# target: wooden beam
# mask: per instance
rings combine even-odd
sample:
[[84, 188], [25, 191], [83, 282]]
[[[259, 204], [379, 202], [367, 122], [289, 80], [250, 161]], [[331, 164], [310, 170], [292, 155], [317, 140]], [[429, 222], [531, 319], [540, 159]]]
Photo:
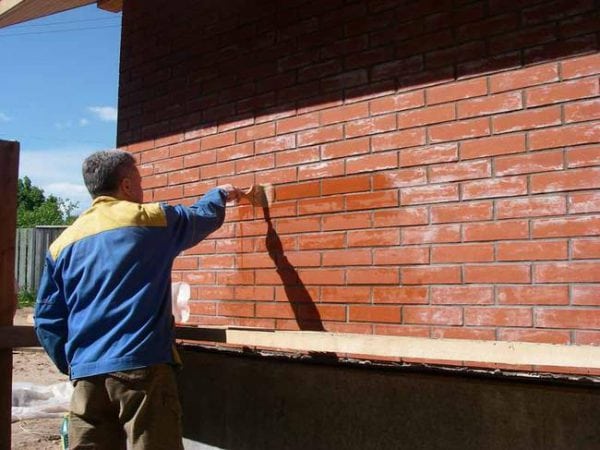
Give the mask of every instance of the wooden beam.
[[231, 328], [224, 329], [179, 327], [176, 335], [188, 340], [213, 341], [242, 346], [291, 351], [332, 353], [362, 355], [366, 358], [397, 358], [452, 361], [461, 363], [474, 362], [520, 365], [530, 365], [593, 369], [600, 369], [600, 347], [596, 346], [543, 344], [537, 343], [494, 341], [483, 341], [456, 339], [438, 339], [392, 336], [352, 334], [306, 331], [283, 331]]
[[122, 11], [123, 7], [123, 0], [98, 0], [97, 3], [97, 7], [104, 10], [111, 12], [118, 12]]
[[[0, 294], [0, 326], [12, 326], [16, 303], [15, 283], [14, 276], [16, 219], [19, 146], [17, 142], [0, 141]], [[0, 349], [0, 450], [10, 449], [11, 439], [11, 401], [12, 379], [12, 349]]]
[[40, 344], [34, 329], [32, 326], [0, 326], [0, 350], [9, 349], [20, 347], [39, 347]]

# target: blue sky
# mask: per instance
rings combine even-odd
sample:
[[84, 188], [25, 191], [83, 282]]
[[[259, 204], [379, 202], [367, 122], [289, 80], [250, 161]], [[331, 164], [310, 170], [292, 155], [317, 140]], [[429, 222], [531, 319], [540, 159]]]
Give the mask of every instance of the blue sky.
[[94, 150], [114, 148], [116, 141], [116, 125], [121, 14], [108, 13], [92, 5], [0, 29], [0, 139], [20, 141], [21, 147], [19, 176], [28, 176], [47, 193], [79, 202], [79, 212], [91, 203], [81, 177], [80, 169], [83, 158]]

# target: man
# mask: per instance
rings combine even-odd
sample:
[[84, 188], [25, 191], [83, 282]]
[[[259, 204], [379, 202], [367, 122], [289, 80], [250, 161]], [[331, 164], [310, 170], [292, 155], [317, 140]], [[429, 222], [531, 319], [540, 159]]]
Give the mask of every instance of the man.
[[124, 151], [101, 151], [91, 155], [83, 162], [83, 179], [94, 203], [50, 246], [36, 304], [35, 327], [40, 341], [60, 371], [69, 375], [74, 382], [69, 429], [70, 449], [181, 449], [181, 413], [173, 367], [179, 362], [174, 346], [174, 335], [171, 311], [171, 268], [174, 258], [182, 251], [195, 245], [223, 224], [226, 201], [240, 199], [241, 191], [228, 184], [211, 190], [191, 207], [157, 204], [142, 204], [143, 195], [140, 176], [132, 156]]

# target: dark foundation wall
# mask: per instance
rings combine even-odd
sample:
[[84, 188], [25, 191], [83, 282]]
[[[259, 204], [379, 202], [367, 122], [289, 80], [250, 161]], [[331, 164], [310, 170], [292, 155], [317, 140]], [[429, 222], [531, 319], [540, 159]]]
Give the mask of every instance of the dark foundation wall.
[[384, 369], [318, 365], [215, 353], [189, 347], [183, 353], [185, 367], [179, 378], [184, 412], [184, 436], [188, 441], [225, 449], [304, 449], [394, 449], [527, 450], [600, 449], [600, 429], [596, 420], [600, 415], [600, 389], [536, 382], [525, 382], [418, 373]]

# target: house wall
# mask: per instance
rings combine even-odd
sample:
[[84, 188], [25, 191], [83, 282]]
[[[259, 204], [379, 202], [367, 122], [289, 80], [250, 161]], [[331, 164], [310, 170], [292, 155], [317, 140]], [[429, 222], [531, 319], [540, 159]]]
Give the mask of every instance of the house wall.
[[118, 145], [139, 157], [146, 200], [191, 203], [210, 188], [228, 182], [245, 188], [255, 183], [273, 183], [276, 200], [267, 211], [245, 205], [228, 209], [226, 223], [219, 231], [175, 260], [174, 277], [192, 285], [192, 318], [194, 323], [410, 336], [586, 345], [600, 345], [600, 128], [598, 23], [593, 0], [547, 1], [417, 1], [385, 0], [194, 1], [124, 0], [119, 108]]

